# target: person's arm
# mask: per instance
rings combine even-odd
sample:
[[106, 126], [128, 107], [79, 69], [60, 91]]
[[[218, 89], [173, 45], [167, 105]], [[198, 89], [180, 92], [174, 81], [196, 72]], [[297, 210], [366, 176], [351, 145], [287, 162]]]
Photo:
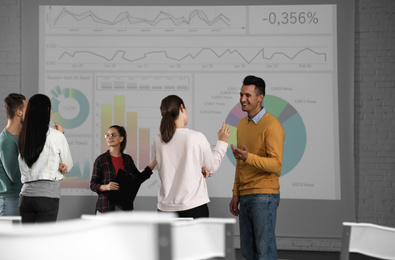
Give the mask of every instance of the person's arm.
[[148, 166], [151, 170], [151, 171], [156, 167], [157, 161], [156, 163], [156, 158], [154, 157], [151, 162], [149, 166]]
[[100, 164], [100, 157], [99, 157], [97, 158], [96, 158], [95, 162], [94, 162], [92, 174], [90, 182], [90, 189], [95, 192], [98, 193], [103, 192], [100, 190], [102, 175], [103, 177], [102, 168]]
[[205, 177], [210, 177], [220, 166], [223, 158], [225, 154], [228, 147], [227, 141], [230, 135], [230, 131], [227, 123], [226, 125], [224, 121], [221, 128], [217, 134], [218, 140], [216, 146], [211, 152], [210, 145], [205, 137], [205, 142], [204, 150], [203, 154], [204, 158], [204, 162], [202, 167], [205, 168], [205, 171], [210, 173], [210, 175], [205, 174]]
[[235, 196], [240, 196], [239, 185], [240, 187], [239, 180], [239, 164], [240, 164], [239, 160], [236, 161], [235, 174], [234, 183], [232, 191], [234, 197]]
[[[152, 171], [153, 169], [156, 165], [156, 160], [155, 158], [151, 161], [150, 165], [145, 167], [145, 169], [141, 172], [138, 170], [131, 156], [127, 156], [128, 163], [132, 172], [140, 181], [142, 183], [146, 180], [150, 178], [153, 173]], [[126, 166], [125, 164], [124, 167]], [[126, 167], [125, 169], [127, 169]]]
[[20, 181], [21, 176], [19, 167], [18, 156], [18, 151], [17, 147], [13, 142], [9, 141], [4, 141], [6, 142], [2, 142], [2, 145], [1, 150], [6, 152], [1, 153], [1, 157], [0, 159], [4, 168], [5, 172], [7, 176], [13, 184], [18, 183], [16, 182]]
[[70, 150], [66, 137], [62, 134], [60, 136], [60, 147], [59, 152], [60, 160], [60, 164], [64, 164], [68, 172], [69, 171], [71, 170], [73, 166], [73, 162]]
[[90, 182], [90, 189], [95, 192], [99, 194], [99, 193], [112, 190], [119, 190], [119, 184], [115, 182], [110, 182], [107, 184], [102, 184], [102, 181], [104, 174], [103, 168], [101, 164], [100, 157], [99, 157], [94, 161], [92, 176]]
[[[240, 161], [238, 160], [236, 160], [235, 174], [234, 183], [232, 191], [233, 195], [232, 199], [229, 205], [229, 209], [232, 215], [237, 216], [238, 216], [239, 212], [239, 198], [240, 194], [239, 187], [240, 186], [239, 181], [239, 167]], [[231, 144], [232, 152], [234, 149], [233, 144], [232, 146]], [[238, 133], [238, 132], [235, 134], [238, 135]], [[237, 140], [238, 138], [239, 137], [237, 135]]]

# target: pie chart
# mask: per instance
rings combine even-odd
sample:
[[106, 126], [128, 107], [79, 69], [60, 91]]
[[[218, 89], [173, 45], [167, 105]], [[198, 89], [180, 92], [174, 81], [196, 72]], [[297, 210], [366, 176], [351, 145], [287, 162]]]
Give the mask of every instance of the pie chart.
[[[89, 114], [89, 103], [85, 95], [80, 91], [76, 89], [70, 88], [61, 89], [58, 85], [55, 88], [51, 90], [52, 98], [51, 97], [52, 109], [52, 120], [62, 126], [63, 128], [68, 129], [76, 128], [77, 127], [84, 123]], [[77, 106], [72, 105], [68, 108], [79, 112], [72, 118], [66, 118], [62, 116], [59, 108], [60, 104], [59, 98], [64, 96], [64, 100], [73, 100], [77, 102]]]
[[[304, 123], [300, 115], [293, 106], [284, 100], [278, 97], [267, 95], [264, 98], [264, 106], [266, 110], [277, 118], [283, 127], [285, 135], [283, 157], [283, 164], [281, 172], [281, 176], [283, 176], [290, 172], [300, 161], [304, 153], [306, 146], [306, 131]], [[242, 112], [240, 104], [236, 104], [228, 115], [225, 122], [228, 123], [231, 134], [228, 140], [229, 145], [232, 144], [235, 146], [237, 145], [237, 137], [236, 135], [238, 122], [243, 118], [247, 116], [246, 112]], [[231, 162], [236, 166], [236, 160], [233, 155], [230, 147], [227, 151], [227, 155]]]

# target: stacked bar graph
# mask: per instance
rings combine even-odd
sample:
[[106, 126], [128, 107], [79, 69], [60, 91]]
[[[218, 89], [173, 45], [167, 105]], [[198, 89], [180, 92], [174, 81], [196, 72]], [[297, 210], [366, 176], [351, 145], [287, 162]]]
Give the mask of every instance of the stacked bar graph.
[[126, 115], [126, 126], [128, 138], [126, 149], [129, 155], [133, 158], [137, 158], [137, 154], [138, 150], [137, 148], [138, 144], [138, 138], [137, 117], [137, 112], [127, 112]]
[[139, 131], [139, 168], [142, 169], [149, 164], [150, 154], [150, 129], [140, 128]]
[[150, 132], [150, 128], [138, 128], [138, 112], [126, 111], [125, 106], [125, 96], [114, 96], [114, 104], [101, 104], [101, 134], [102, 138], [101, 145], [101, 152], [103, 153], [108, 150], [108, 145], [104, 136], [107, 132], [109, 127], [113, 125], [117, 125], [125, 127], [127, 134], [127, 144], [124, 152], [131, 155], [138, 169], [144, 169], [149, 163], [151, 158]]
[[113, 123], [113, 106], [108, 104], [105, 104], [101, 105], [101, 134], [100, 138], [102, 138], [101, 145], [101, 151], [104, 152], [107, 150], [107, 144], [105, 138], [104, 140], [104, 135], [106, 134], [108, 129]]

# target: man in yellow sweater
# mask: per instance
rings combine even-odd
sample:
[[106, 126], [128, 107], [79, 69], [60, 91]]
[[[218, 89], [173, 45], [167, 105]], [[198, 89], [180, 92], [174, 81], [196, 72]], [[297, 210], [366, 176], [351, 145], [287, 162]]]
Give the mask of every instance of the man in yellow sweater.
[[284, 141], [285, 135], [281, 123], [262, 106], [265, 93], [265, 83], [263, 79], [253, 76], [248, 76], [244, 79], [240, 94], [240, 100], [242, 111], [247, 112], [247, 116], [239, 121], [237, 128], [237, 148], [231, 145], [233, 154], [237, 161], [233, 193], [233, 197], [229, 205], [231, 214], [239, 217], [241, 251], [243, 256], [248, 260], [277, 260], [277, 251], [275, 234], [276, 216], [280, 198], [280, 191], [279, 178], [281, 174]]

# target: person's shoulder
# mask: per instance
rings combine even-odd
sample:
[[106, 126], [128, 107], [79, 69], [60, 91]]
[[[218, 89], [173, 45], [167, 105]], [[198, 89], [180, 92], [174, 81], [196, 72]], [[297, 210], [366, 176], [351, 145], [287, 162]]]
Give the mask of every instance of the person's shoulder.
[[108, 156], [107, 151], [103, 153], [98, 156], [95, 160], [96, 161], [102, 161], [103, 160]]
[[106, 151], [98, 156], [98, 158], [105, 157], [109, 157], [110, 156], [109, 151], [108, 149], [107, 151]]
[[200, 132], [195, 130], [189, 129], [186, 128], [185, 130], [187, 131], [188, 135], [193, 137], [200, 138], [205, 137], [204, 134]]
[[18, 135], [13, 135], [10, 133], [5, 129], [0, 133], [0, 149], [1, 149], [5, 151], [11, 148], [13, 149], [13, 148], [17, 146], [18, 140]]
[[124, 159], [132, 160], [132, 159], [131, 155], [130, 155], [126, 153], [122, 153], [123, 160]]
[[0, 134], [0, 141], [5, 141], [3, 142], [9, 141], [9, 140], [14, 138], [18, 139], [18, 135], [15, 136], [13, 135], [4, 128], [5, 129], [1, 131]]
[[48, 130], [47, 135], [50, 136], [58, 137], [59, 136], [64, 136], [64, 134], [58, 130], [55, 129], [51, 127], [49, 127]]
[[201, 132], [194, 130], [190, 130], [189, 129], [190, 133], [188, 136], [187, 142], [191, 144], [198, 144], [199, 146], [204, 145], [204, 146], [208, 144], [209, 144], [207, 137]]
[[157, 134], [154, 138], [155, 141], [161, 141], [162, 139], [160, 132], [159, 134]]
[[282, 128], [282, 125], [280, 121], [273, 115], [269, 113], [266, 113], [262, 119], [264, 119], [263, 122], [266, 127], [271, 127], [269, 128], [275, 129]]
[[60, 144], [64, 143], [65, 140], [66, 142], [66, 138], [63, 133], [53, 128], [49, 127], [48, 129], [47, 136], [47, 141], [52, 142], [50, 143], [55, 143], [60, 145]]
[[7, 136], [7, 132], [8, 132], [5, 127], [0, 133], [0, 137], [4, 137]]
[[243, 124], [243, 125], [247, 125], [247, 121], [248, 117], [247, 116], [243, 117], [243, 118], [239, 120], [237, 127], [238, 127]]
[[268, 112], [264, 115], [265, 120], [266, 120], [276, 123], [280, 123], [278, 119], [276, 119], [278, 118]]
[[5, 143], [7, 143], [9, 140], [9, 138], [7, 138], [7, 132], [4, 128], [4, 130], [0, 132], [0, 144]]

